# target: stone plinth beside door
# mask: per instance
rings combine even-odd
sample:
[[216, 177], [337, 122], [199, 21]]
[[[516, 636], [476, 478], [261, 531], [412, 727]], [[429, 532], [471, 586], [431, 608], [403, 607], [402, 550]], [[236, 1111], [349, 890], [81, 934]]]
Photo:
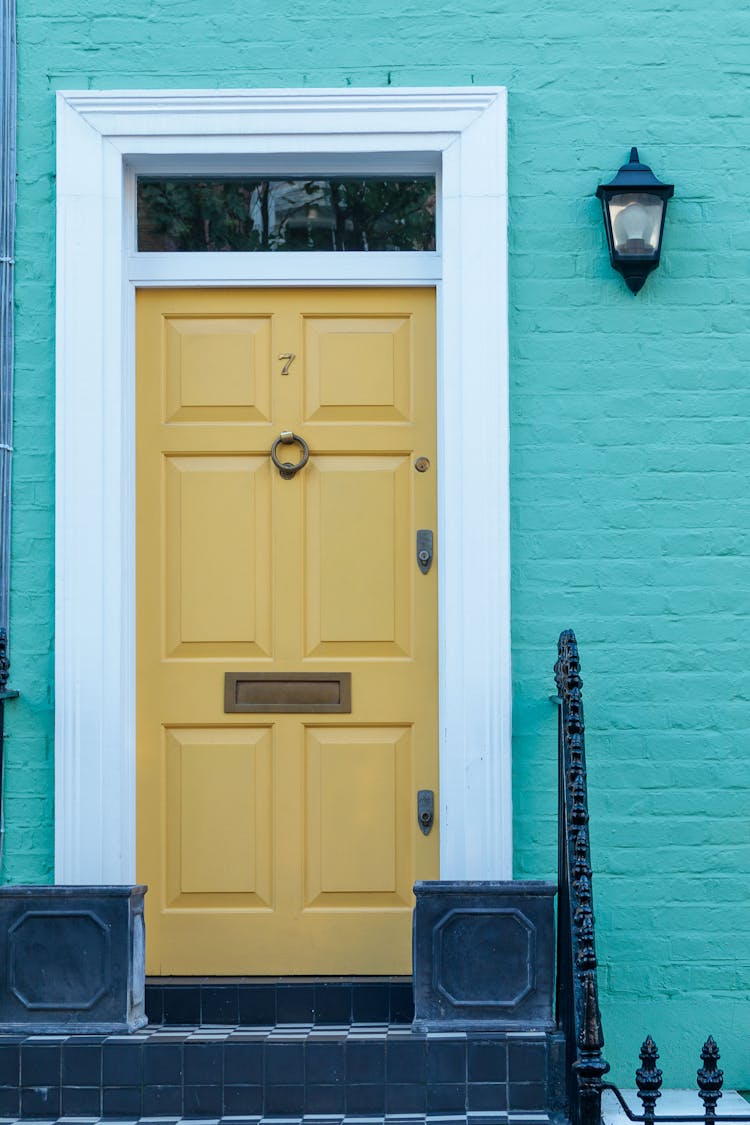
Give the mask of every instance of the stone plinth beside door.
[[135, 1031], [146, 1024], [143, 904], [145, 886], [2, 886], [0, 896], [0, 1032], [48, 1033], [99, 1033]]
[[550, 1030], [553, 1026], [554, 900], [556, 884], [538, 881], [425, 881], [415, 884], [414, 945], [415, 1028], [423, 1029], [481, 1029], [502, 1031], [529, 1029]]

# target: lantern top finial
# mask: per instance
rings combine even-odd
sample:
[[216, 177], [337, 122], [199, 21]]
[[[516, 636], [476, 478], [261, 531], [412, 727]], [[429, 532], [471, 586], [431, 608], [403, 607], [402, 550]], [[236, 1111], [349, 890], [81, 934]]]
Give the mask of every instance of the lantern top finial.
[[664, 198], [670, 198], [673, 194], [673, 185], [664, 184], [656, 178], [650, 167], [640, 161], [637, 147], [633, 146], [630, 151], [630, 160], [621, 166], [617, 174], [611, 183], [599, 186], [596, 194], [600, 199], [603, 193], [609, 189], [613, 191], [633, 189], [646, 191], [650, 189], [659, 189], [658, 193]]

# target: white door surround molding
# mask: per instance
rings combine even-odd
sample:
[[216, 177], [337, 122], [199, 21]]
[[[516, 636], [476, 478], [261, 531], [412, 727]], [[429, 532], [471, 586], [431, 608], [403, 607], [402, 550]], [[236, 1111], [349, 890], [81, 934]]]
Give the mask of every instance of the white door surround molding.
[[[433, 284], [438, 288], [438, 505], [441, 878], [453, 879], [511, 878], [512, 861], [507, 242], [506, 97], [503, 88], [63, 92], [57, 96], [56, 664], [56, 879], [58, 883], [132, 883], [135, 879], [135, 722], [134, 295], [136, 284]], [[136, 254], [133, 227], [133, 170], [207, 170], [436, 170], [439, 185], [438, 246], [436, 254]]]

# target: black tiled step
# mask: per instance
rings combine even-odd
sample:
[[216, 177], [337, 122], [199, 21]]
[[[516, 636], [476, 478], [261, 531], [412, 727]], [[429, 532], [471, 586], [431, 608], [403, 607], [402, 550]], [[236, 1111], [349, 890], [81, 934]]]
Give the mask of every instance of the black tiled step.
[[[525, 1114], [521, 1115], [479, 1112], [460, 1115], [392, 1114], [374, 1116], [349, 1116], [337, 1114], [292, 1116], [283, 1116], [284, 1125], [550, 1125], [551, 1118], [546, 1114]], [[96, 1125], [100, 1122], [110, 1125], [183, 1125], [183, 1121], [192, 1125], [280, 1125], [280, 1117], [255, 1115], [184, 1119], [175, 1115], [114, 1118], [97, 1118], [87, 1115], [39, 1119], [36, 1125]], [[16, 1121], [21, 1119], [0, 1117], [0, 1125], [15, 1125]]]
[[489, 1122], [485, 1115], [543, 1115], [550, 1102], [550, 1039], [542, 1032], [495, 1034], [416, 1032], [409, 1025], [381, 1023], [321, 1026], [309, 1023], [247, 1028], [238, 1025], [217, 1027], [160, 1025], [128, 1036], [0, 1037], [0, 1118], [49, 1120], [74, 1117], [138, 1120], [147, 1117], [200, 1119], [325, 1116], [389, 1119], [404, 1115], [466, 1117]]
[[308, 1023], [330, 1025], [379, 1022], [410, 1023], [414, 1012], [412, 982], [410, 977], [344, 978], [201, 978], [151, 977], [146, 982], [146, 1011], [150, 1024], [181, 1025], [190, 1024], [247, 1026]]

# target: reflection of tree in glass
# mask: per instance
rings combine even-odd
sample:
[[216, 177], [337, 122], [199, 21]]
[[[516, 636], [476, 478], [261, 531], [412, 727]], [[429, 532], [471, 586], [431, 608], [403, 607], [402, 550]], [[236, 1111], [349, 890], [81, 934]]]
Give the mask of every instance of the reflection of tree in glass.
[[290, 250], [353, 251], [372, 250], [430, 250], [435, 248], [435, 189], [433, 177], [409, 180], [340, 179], [334, 180], [253, 180], [237, 178], [202, 180], [184, 178], [138, 181], [138, 246], [141, 251], [223, 251]]
[[250, 196], [254, 185], [240, 179], [210, 182], [182, 179], [138, 182], [138, 249], [164, 251], [257, 250], [262, 248], [259, 234], [250, 218]]
[[338, 248], [353, 250], [431, 250], [435, 248], [434, 234], [435, 224], [435, 193], [432, 181], [384, 181], [364, 180], [331, 182], [331, 193], [337, 216], [336, 232]]

